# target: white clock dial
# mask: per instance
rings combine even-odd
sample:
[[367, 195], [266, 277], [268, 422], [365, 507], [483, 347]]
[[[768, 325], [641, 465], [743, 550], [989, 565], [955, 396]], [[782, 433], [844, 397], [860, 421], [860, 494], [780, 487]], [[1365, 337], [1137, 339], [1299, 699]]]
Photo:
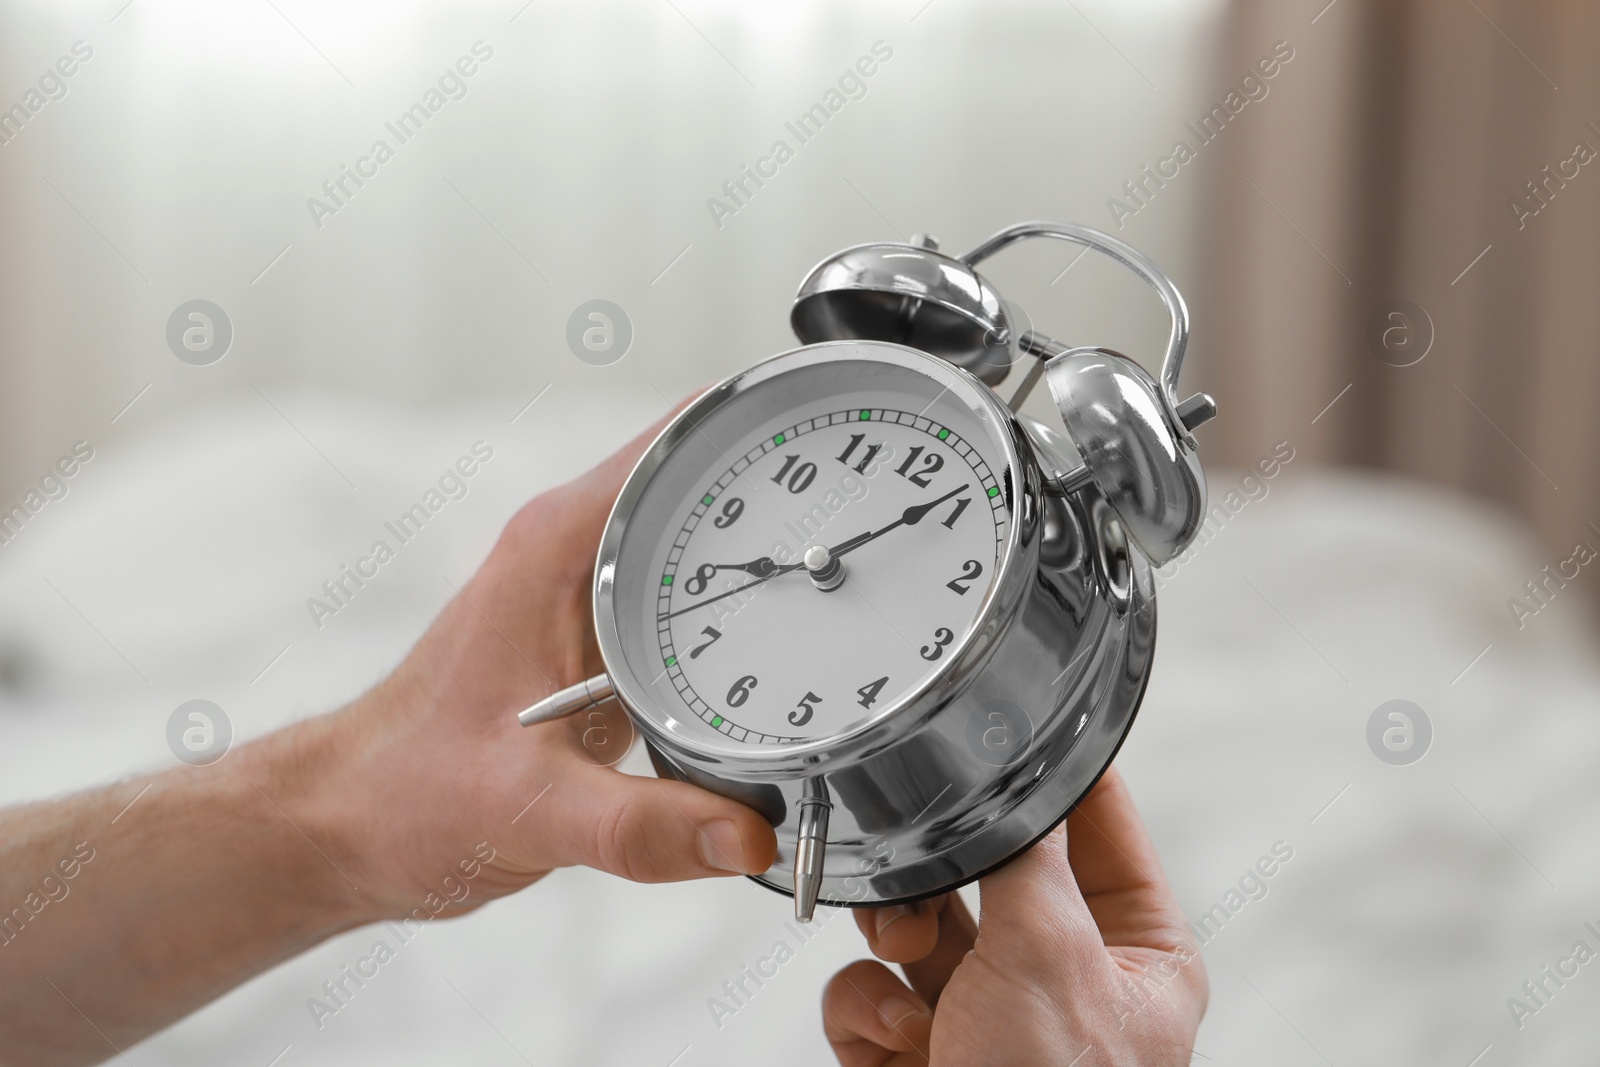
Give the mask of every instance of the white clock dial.
[[767, 381], [669, 456], [636, 512], [618, 569], [628, 568], [632, 595], [617, 601], [640, 639], [630, 653], [634, 670], [682, 727], [746, 745], [774, 745], [833, 737], [862, 725], [929, 684], [971, 631], [1003, 562], [1010, 520], [1010, 470], [994, 422], [914, 370], [861, 363], [848, 372]]

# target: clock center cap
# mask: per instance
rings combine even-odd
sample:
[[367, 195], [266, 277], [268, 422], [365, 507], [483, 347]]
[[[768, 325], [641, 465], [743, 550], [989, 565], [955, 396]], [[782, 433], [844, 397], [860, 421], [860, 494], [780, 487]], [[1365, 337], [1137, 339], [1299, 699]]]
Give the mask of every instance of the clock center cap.
[[818, 590], [826, 592], [835, 590], [843, 583], [845, 575], [842, 563], [830, 553], [826, 546], [814, 545], [804, 553], [803, 562], [813, 584]]

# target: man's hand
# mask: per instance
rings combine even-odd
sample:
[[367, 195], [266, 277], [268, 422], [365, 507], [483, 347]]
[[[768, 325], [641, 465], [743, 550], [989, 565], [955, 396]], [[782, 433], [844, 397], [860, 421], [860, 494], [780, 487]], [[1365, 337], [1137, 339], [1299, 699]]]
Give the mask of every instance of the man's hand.
[[201, 1006], [244, 980], [342, 930], [386, 918], [420, 922], [470, 909], [567, 865], [587, 864], [638, 881], [662, 881], [765, 871], [777, 853], [773, 828], [752, 809], [682, 783], [627, 776], [613, 769], [634, 735], [615, 704], [562, 722], [524, 729], [514, 715], [530, 703], [601, 670], [591, 615], [593, 568], [599, 537], [623, 480], [659, 425], [585, 476], [532, 501], [511, 521], [483, 567], [456, 595], [393, 675], [347, 708], [257, 739], [207, 767], [182, 767], [66, 798], [0, 811], [0, 909], [0, 974], [0, 1066], [97, 1063]]
[[336, 818], [327, 828], [339, 854], [349, 860], [351, 878], [385, 911], [409, 911], [484, 840], [497, 856], [476, 883], [492, 896], [512, 891], [563, 865], [589, 865], [636, 881], [655, 882], [765, 871], [775, 859], [776, 838], [768, 821], [743, 805], [682, 783], [629, 776], [611, 769], [634, 739], [631, 724], [615, 703], [538, 727], [521, 727], [515, 713], [550, 693], [603, 671], [591, 617], [595, 554], [609, 511], [638, 456], [661, 429], [658, 424], [585, 476], [536, 498], [513, 518], [484, 565], [451, 602], [393, 676], [326, 724], [328, 758], [339, 767], [318, 803]]
[[909, 987], [880, 962], [859, 960], [836, 975], [824, 992], [824, 1028], [842, 1067], [963, 1067], [1062, 1064], [1176, 1067], [1190, 1063], [1193, 1040], [1209, 995], [1204, 967], [1125, 786], [1112, 769], [1061, 827], [1019, 858], [981, 881], [981, 923], [975, 925], [960, 898], [952, 894], [915, 905], [859, 911], [857, 921], [877, 957], [904, 965]]

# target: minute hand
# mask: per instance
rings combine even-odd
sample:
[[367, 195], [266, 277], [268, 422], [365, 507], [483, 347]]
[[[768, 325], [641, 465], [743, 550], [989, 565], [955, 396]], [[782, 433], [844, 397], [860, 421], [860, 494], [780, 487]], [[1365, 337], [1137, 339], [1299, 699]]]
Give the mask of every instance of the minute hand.
[[970, 488], [969, 482], [930, 502], [912, 506], [906, 509], [898, 519], [877, 530], [862, 534], [847, 540], [830, 550], [830, 554], [834, 559], [866, 544], [903, 525], [917, 525], [927, 514], [940, 505]]

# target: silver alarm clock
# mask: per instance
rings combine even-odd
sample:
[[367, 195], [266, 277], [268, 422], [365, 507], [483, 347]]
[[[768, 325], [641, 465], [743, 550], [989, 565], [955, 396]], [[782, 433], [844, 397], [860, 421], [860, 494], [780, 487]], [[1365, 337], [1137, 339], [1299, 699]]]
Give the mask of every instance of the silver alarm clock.
[[[1177, 555], [1204, 519], [1205, 486], [1191, 431], [1216, 413], [1209, 395], [1178, 399], [1176, 387], [1188, 333], [1187, 307], [1170, 280], [1141, 254], [1111, 236], [1070, 224], [1028, 223], [1003, 230], [960, 259], [943, 255], [931, 238], [853, 247], [822, 262], [803, 280], [790, 317], [802, 347], [770, 358], [708, 390], [672, 421], [638, 462], [615, 503], [598, 550], [593, 614], [606, 672], [541, 701], [519, 715], [530, 726], [615, 698], [642, 733], [657, 771], [739, 800], [764, 814], [778, 831], [779, 861], [756, 881], [795, 897], [796, 917], [808, 922], [816, 905], [888, 905], [951, 890], [1004, 863], [1054, 827], [1107, 768], [1132, 723], [1151, 669], [1156, 624], [1151, 568]], [[1069, 347], [1014, 325], [1018, 316], [974, 266], [1015, 241], [1037, 237], [1070, 240], [1110, 255], [1151, 284], [1166, 306], [1172, 329], [1158, 380], [1124, 356], [1103, 348]], [[1041, 376], [1061, 412], [1065, 433], [1016, 412]], [[993, 391], [1018, 362], [1028, 369], [1008, 401]]]

